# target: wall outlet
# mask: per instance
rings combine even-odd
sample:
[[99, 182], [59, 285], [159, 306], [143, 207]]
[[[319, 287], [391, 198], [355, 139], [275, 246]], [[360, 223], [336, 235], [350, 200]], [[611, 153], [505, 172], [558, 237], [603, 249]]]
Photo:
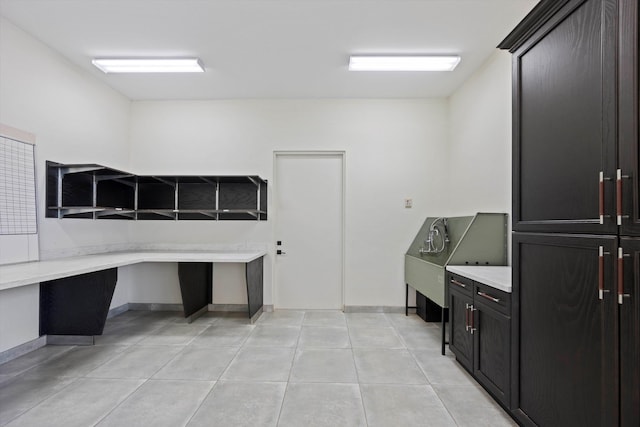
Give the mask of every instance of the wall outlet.
[[404, 207], [407, 208], [412, 208], [413, 200], [410, 198], [405, 198], [404, 201]]

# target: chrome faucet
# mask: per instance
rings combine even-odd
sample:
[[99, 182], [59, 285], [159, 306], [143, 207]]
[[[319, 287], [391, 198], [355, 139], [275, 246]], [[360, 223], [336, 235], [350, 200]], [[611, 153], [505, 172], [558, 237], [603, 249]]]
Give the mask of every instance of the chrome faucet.
[[[424, 246], [419, 248], [419, 255], [428, 254], [438, 254], [444, 251], [450, 241], [448, 233], [447, 219], [443, 217], [438, 217], [430, 225], [427, 237], [424, 242]], [[441, 240], [442, 244], [437, 247], [436, 245], [437, 240]], [[439, 228], [438, 223], [442, 223]], [[440, 228], [444, 229], [441, 233]]]

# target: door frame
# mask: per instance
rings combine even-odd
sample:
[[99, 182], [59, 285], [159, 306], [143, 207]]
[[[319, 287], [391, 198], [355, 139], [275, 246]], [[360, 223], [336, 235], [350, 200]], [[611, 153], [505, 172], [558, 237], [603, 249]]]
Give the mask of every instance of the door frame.
[[279, 215], [276, 202], [278, 193], [278, 184], [277, 180], [278, 164], [278, 158], [287, 157], [313, 157], [318, 158], [332, 156], [336, 156], [340, 158], [342, 166], [341, 171], [342, 196], [341, 199], [341, 226], [342, 230], [340, 238], [341, 252], [340, 280], [341, 296], [341, 311], [344, 311], [345, 303], [345, 272], [346, 258], [345, 254], [346, 216], [346, 151], [336, 150], [273, 150], [273, 185], [272, 183], [273, 198], [270, 215], [274, 220], [272, 223], [272, 227], [274, 262], [274, 267], [272, 270], [272, 298], [275, 311], [277, 308], [277, 280], [276, 250], [276, 226]]

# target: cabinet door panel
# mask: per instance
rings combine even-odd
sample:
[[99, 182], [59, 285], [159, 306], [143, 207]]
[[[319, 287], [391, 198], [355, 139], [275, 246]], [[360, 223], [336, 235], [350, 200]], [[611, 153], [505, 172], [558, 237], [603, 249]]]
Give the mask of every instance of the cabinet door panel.
[[[513, 302], [514, 324], [513, 340], [514, 370], [511, 374], [516, 381], [512, 402], [521, 420], [528, 419], [539, 425], [617, 425], [617, 305], [614, 290], [614, 260], [617, 239], [613, 236], [588, 236], [514, 233], [514, 275]], [[599, 299], [599, 246], [605, 250], [603, 275], [605, 290], [603, 300]]]
[[449, 286], [449, 302], [450, 324], [450, 337], [449, 341], [450, 349], [456, 356], [456, 360], [462, 364], [468, 371], [472, 372], [473, 368], [473, 338], [467, 329], [467, 323], [470, 313], [466, 307], [472, 303], [472, 298]]
[[607, 218], [604, 225], [599, 224], [599, 174], [602, 170], [607, 178], [615, 178], [616, 119], [615, 114], [616, 87], [615, 70], [615, 25], [610, 25], [615, 19], [615, 2], [607, 0], [575, 0], [570, 2], [526, 43], [514, 53], [514, 231], [529, 231], [614, 233], [614, 180], [605, 181], [604, 193]]
[[639, 37], [638, 22], [640, 14], [637, 1], [623, 1], [620, 5], [620, 50], [619, 83], [620, 87], [619, 102], [619, 167], [623, 176], [629, 177], [622, 180], [623, 196], [622, 205], [622, 212], [624, 216], [620, 234], [640, 236], [640, 198], [639, 194], [640, 182], [640, 159], [638, 149], [639, 139], [639, 94], [638, 89], [640, 81], [640, 68], [638, 64], [638, 45]]
[[509, 358], [510, 350], [510, 318], [489, 308], [476, 300], [475, 324], [476, 330], [474, 336], [475, 343], [474, 362], [474, 374], [478, 381], [494, 394], [493, 395], [508, 407], [510, 406], [510, 397], [509, 393], [510, 387], [510, 362]]
[[640, 239], [635, 238], [621, 238], [621, 246], [626, 254], [630, 256], [624, 256], [623, 279], [623, 291], [625, 295], [619, 308], [620, 314], [620, 372], [621, 392], [620, 397], [621, 419], [620, 426], [640, 426], [640, 295]]

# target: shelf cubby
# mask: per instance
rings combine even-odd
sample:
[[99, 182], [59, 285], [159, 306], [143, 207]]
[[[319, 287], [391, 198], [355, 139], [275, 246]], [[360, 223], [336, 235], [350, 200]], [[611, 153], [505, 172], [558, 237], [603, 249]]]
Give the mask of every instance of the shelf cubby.
[[86, 218], [133, 218], [132, 212], [135, 207], [135, 175], [95, 164], [74, 164], [68, 165], [47, 161], [47, 180], [46, 185], [47, 217]]

